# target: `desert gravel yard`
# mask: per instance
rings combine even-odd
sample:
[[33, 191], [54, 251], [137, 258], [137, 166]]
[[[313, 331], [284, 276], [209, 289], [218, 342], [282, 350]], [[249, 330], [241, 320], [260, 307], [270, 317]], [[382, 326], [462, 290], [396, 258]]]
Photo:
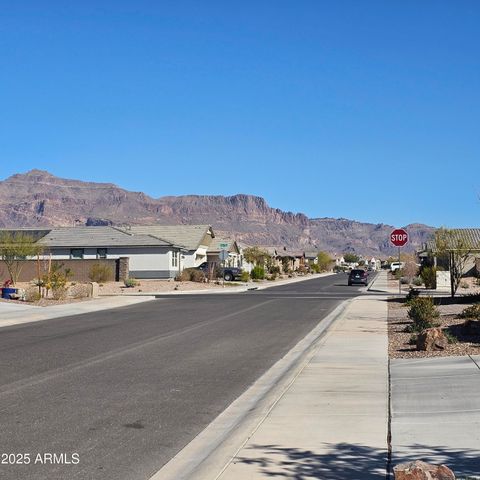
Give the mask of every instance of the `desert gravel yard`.
[[[216, 289], [220, 288], [223, 284], [214, 282], [206, 283], [187, 281], [151, 280], [138, 280], [138, 286], [126, 288], [124, 282], [110, 282], [100, 285], [99, 290], [99, 295], [113, 295], [133, 293], [137, 293], [181, 291], [206, 290], [216, 288]], [[240, 286], [243, 284], [239, 282], [232, 285], [234, 286]], [[227, 287], [231, 286], [230, 282], [225, 282], [226, 286]]]
[[388, 322], [389, 354], [390, 358], [411, 358], [434, 357], [456, 356], [465, 355], [476, 355], [480, 354], [480, 335], [474, 336], [466, 336], [462, 325], [466, 320], [457, 316], [470, 304], [457, 304], [437, 305], [440, 312], [440, 317], [435, 320], [435, 324], [445, 329], [458, 340], [454, 343], [449, 343], [446, 349], [439, 351], [417, 351], [416, 346], [409, 343], [412, 336], [410, 332], [405, 332], [406, 327], [412, 323], [407, 314], [408, 308], [404, 299], [394, 298], [388, 299]]

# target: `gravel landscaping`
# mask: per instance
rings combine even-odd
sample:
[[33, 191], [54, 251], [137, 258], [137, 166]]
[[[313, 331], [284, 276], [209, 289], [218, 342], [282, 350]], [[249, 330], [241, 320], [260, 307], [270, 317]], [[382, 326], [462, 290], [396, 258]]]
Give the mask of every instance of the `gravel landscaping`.
[[390, 298], [388, 301], [388, 322], [389, 354], [390, 358], [411, 358], [434, 357], [456, 356], [463, 355], [476, 355], [480, 354], [480, 335], [474, 336], [466, 336], [463, 326], [465, 319], [457, 317], [469, 303], [436, 305], [440, 312], [440, 317], [435, 320], [435, 325], [441, 327], [458, 339], [455, 343], [449, 343], [446, 349], [439, 351], [417, 351], [416, 346], [408, 344], [413, 334], [405, 332], [406, 326], [413, 324], [407, 315], [408, 307], [403, 298]]

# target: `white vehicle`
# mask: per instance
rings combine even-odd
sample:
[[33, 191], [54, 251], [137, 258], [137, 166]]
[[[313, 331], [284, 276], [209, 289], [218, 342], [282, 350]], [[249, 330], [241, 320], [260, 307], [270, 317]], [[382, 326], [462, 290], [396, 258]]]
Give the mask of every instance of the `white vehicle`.
[[405, 264], [404, 262], [392, 262], [390, 265], [390, 270], [391, 272], [395, 272], [396, 270], [404, 268]]

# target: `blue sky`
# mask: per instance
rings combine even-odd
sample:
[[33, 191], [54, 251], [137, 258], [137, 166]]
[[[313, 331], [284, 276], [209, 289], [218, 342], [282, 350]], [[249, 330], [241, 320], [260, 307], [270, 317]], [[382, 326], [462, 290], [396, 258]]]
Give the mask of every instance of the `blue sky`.
[[63, 177], [109, 182], [156, 197], [165, 195], [246, 193], [264, 196], [271, 206], [305, 213], [312, 217], [341, 217], [400, 226], [413, 222], [452, 226], [479, 226], [480, 211], [480, 4], [477, 0], [331, 1], [316, 0], [170, 1], [0, 1], [0, 152], [1, 178], [37, 167]]

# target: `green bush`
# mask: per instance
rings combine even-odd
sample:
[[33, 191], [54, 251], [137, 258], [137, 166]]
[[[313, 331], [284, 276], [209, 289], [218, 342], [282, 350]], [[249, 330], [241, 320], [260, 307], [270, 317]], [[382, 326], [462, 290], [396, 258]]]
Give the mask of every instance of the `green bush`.
[[449, 344], [453, 344], [458, 343], [458, 338], [450, 331], [448, 329], [444, 329], [443, 332], [448, 341]]
[[460, 313], [459, 317], [467, 319], [480, 320], [480, 304], [475, 304], [471, 306], [466, 308]]
[[246, 271], [242, 271], [241, 276], [240, 278], [241, 282], [248, 282], [250, 278], [250, 276], [248, 272]]
[[135, 287], [139, 285], [139, 283], [136, 279], [132, 278], [128, 278], [124, 280], [124, 283], [125, 287], [130, 288], [131, 288]]
[[259, 266], [255, 266], [252, 270], [250, 275], [253, 280], [260, 280], [265, 278], [265, 271], [263, 267]]
[[413, 324], [411, 327], [411, 332], [420, 332], [427, 328], [431, 328], [433, 324], [432, 320], [439, 317], [439, 312], [434, 303], [432, 297], [418, 297], [410, 300], [410, 307], [408, 311], [408, 317], [413, 320]]
[[320, 266], [318, 264], [312, 263], [310, 266], [311, 271], [315, 273], [320, 273]]
[[271, 266], [269, 269], [269, 273], [273, 275], [279, 275], [281, 272], [281, 270], [279, 266]]
[[421, 271], [420, 276], [426, 288], [431, 289], [435, 289], [436, 287], [436, 275], [437, 269], [434, 267], [424, 267]]
[[92, 282], [103, 283], [108, 281], [113, 280], [112, 270], [105, 264], [95, 263], [90, 269], [88, 277]]
[[424, 283], [423, 282], [421, 277], [415, 277], [412, 281], [413, 285], [416, 286], [420, 286]]

